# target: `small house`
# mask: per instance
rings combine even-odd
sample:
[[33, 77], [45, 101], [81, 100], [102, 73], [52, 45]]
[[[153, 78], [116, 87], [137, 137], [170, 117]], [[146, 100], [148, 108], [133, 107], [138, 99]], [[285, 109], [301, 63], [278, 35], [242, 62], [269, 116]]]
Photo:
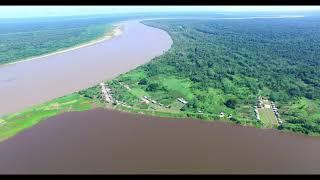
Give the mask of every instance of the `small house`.
[[149, 104], [149, 100], [145, 99], [146, 98], [141, 98], [142, 102], [147, 103], [145, 104]]
[[187, 100], [186, 102], [183, 98], [177, 98], [178, 101], [184, 104], [187, 104]]

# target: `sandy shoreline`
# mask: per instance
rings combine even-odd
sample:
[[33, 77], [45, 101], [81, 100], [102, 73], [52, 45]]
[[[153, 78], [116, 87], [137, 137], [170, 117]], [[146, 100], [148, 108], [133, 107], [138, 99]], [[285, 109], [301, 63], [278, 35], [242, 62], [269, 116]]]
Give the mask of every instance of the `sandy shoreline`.
[[20, 63], [29, 61], [36, 60], [40, 58], [42, 58], [50, 56], [67, 52], [81, 48], [93, 45], [97, 43], [112, 39], [113, 38], [122, 34], [124, 26], [120, 24], [114, 24], [112, 30], [110, 31], [105, 32], [105, 34], [101, 37], [87, 42], [83, 43], [70, 47], [59, 50], [53, 52], [38, 56], [26, 58], [26, 59], [1, 65], [0, 66], [1, 67]]
[[[58, 54], [63, 53], [92, 45], [101, 42], [112, 39], [114, 37], [121, 35], [123, 30], [123, 24], [122, 26], [123, 21], [122, 21], [112, 25], [114, 26], [112, 30], [107, 32], [101, 37], [97, 39], [92, 40], [75, 46], [63, 49], [53, 52], [38, 56], [26, 58], [26, 59], [18, 61], [0, 65], [0, 67], [16, 64], [28, 61], [34, 60], [45, 57]], [[252, 17], [245, 17], [233, 18], [227, 17], [229, 18], [202, 18], [204, 17], [198, 18], [194, 18], [196, 17], [190, 18], [191, 17], [184, 18], [178, 17], [180, 18], [143, 18], [134, 20], [132, 21], [137, 21], [139, 22], [147, 20], [151, 20], [172, 19], [210, 19], [214, 20], [225, 19], [248, 19], [269, 18], [301, 18], [305, 16], [301, 15], [293, 15], [289, 16], [281, 15], [280, 16]]]
[[[111, 34], [111, 28], [104, 39], [99, 41], [103, 41], [96, 44], [97, 40], [83, 48], [72, 51], [55, 55], [44, 57], [40, 59], [33, 58], [31, 61], [18, 64], [4, 66], [0, 68], [0, 87], [1, 91], [0, 96], [1, 101], [0, 106], [0, 116], [20, 111], [28, 107], [43, 103], [65, 95], [94, 85], [103, 80], [113, 78], [138, 66], [150, 61], [153, 58], [160, 55], [166, 50], [170, 48], [172, 41], [169, 35], [163, 30], [147, 26], [136, 21], [120, 21], [111, 24], [117, 27]], [[143, 34], [143, 38], [136, 35]], [[104, 40], [112, 37], [116, 37], [109, 40]]]

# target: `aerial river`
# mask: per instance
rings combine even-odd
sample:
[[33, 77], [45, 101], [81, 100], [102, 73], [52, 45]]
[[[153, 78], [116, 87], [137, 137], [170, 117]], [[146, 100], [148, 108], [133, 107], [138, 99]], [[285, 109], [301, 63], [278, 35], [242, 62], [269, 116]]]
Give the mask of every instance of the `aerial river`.
[[[0, 144], [0, 173], [50, 173], [156, 173], [288, 173], [320, 173], [320, 137], [310, 137], [281, 132], [276, 130], [251, 128], [222, 122], [207, 122], [188, 119], [160, 118], [105, 109], [94, 109], [89, 111], [79, 112], [69, 112], [48, 119], [24, 131]], [[144, 25], [136, 21], [125, 22], [122, 35], [109, 40], [75, 50], [38, 59], [6, 66], [0, 68], [0, 114], [4, 114], [17, 111], [81, 89], [95, 84], [105, 79], [109, 79], [147, 62], [170, 48], [172, 44], [170, 36], [164, 31]]]
[[46, 120], [0, 144], [0, 174], [5, 173], [40, 174], [67, 173], [151, 173], [157, 174], [162, 173], [245, 173], [320, 173], [320, 138], [301, 136], [269, 129], [260, 129], [220, 122], [206, 122], [198, 120], [153, 117], [144, 115], [127, 113], [104, 109], [94, 109], [89, 111], [79, 112], [69, 112]]
[[44, 57], [37, 58], [37, 59], [4, 66], [0, 67], [0, 117], [6, 114], [16, 112], [24, 109], [79, 90], [89, 87], [98, 83], [103, 80], [115, 77], [151, 60], [153, 58], [161, 54], [171, 48], [172, 43], [172, 39], [165, 31], [147, 26], [137, 21], [131, 21], [121, 22], [124, 28], [122, 34], [111, 39], [96, 43], [92, 45]]

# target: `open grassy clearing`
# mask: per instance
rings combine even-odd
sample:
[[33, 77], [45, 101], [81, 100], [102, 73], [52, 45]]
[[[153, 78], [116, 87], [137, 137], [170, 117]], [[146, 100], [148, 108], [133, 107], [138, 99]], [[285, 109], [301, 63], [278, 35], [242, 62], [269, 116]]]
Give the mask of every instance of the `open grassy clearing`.
[[55, 116], [64, 112], [73, 111], [81, 111], [88, 110], [92, 108], [97, 105], [94, 100], [80, 96], [78, 93], [73, 93], [73, 94], [58, 98], [43, 104], [32, 107], [25, 110], [21, 112], [11, 114], [7, 116], [2, 117], [0, 121], [0, 141], [2, 141], [12, 136], [13, 136], [19, 132], [36, 124], [43, 120], [44, 120], [50, 117]]
[[262, 122], [264, 125], [264, 127], [269, 128], [277, 127], [278, 125], [278, 123], [275, 115], [271, 108], [262, 108], [258, 109], [258, 111]]
[[193, 97], [193, 93], [192, 93], [190, 88], [191, 84], [191, 82], [185, 79], [178, 79], [175, 77], [162, 77], [160, 83], [169, 90], [174, 96], [179, 97], [183, 97], [186, 99], [192, 99]]

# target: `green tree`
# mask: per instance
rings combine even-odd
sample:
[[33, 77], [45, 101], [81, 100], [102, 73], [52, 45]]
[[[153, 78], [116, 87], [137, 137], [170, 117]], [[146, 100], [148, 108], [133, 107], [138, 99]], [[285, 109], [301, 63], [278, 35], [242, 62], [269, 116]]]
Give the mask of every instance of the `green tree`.
[[141, 79], [138, 83], [140, 85], [147, 85], [148, 83], [147, 79], [145, 78]]
[[237, 101], [234, 99], [228, 99], [225, 103], [226, 106], [230, 108], [235, 109]]
[[146, 91], [150, 91], [153, 92], [159, 89], [159, 84], [156, 83], [152, 83], [148, 85], [146, 89]]

